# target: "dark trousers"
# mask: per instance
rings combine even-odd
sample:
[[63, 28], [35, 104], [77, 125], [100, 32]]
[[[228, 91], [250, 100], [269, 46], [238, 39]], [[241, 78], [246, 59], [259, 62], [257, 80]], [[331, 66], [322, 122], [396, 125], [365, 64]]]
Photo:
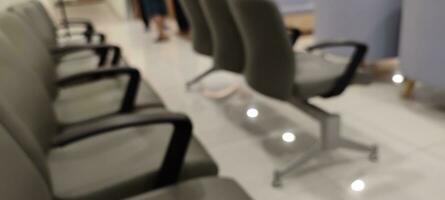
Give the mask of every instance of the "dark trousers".
[[142, 19], [147, 30], [148, 28], [149, 30], [149, 26], [150, 24], [148, 14], [144, 8], [143, 0], [138, 0], [140, 10]]
[[179, 0], [173, 0], [174, 5], [175, 9], [175, 14], [177, 22], [178, 25], [181, 32], [186, 32], [190, 30], [189, 24], [187, 19], [179, 2]]

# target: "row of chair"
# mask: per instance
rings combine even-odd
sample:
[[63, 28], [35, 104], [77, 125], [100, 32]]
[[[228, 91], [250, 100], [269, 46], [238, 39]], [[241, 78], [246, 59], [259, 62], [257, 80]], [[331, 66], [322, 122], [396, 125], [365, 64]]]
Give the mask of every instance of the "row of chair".
[[[378, 149], [376, 145], [365, 145], [340, 136], [340, 115], [329, 113], [310, 103], [310, 99], [318, 97], [329, 98], [341, 95], [350, 84], [354, 83], [360, 65], [365, 57], [367, 50], [367, 45], [352, 41], [328, 41], [311, 46], [305, 51], [294, 52], [293, 46], [300, 35], [298, 30], [290, 30], [285, 27], [280, 13], [274, 1], [267, 0], [180, 0], [191, 22], [192, 28], [193, 47], [195, 51], [213, 58], [213, 67], [188, 83], [188, 88], [215, 70], [224, 70], [244, 75], [249, 86], [261, 94], [279, 100], [291, 103], [321, 123], [321, 146], [315, 146], [284, 168], [274, 172], [273, 186], [281, 186], [282, 177], [321, 153], [339, 148], [347, 148], [367, 152], [371, 161], [376, 161], [378, 157]], [[324, 57], [314, 53], [314, 51], [332, 48], [346, 48], [354, 49], [352, 55], [346, 64], [340, 64], [329, 60]]]
[[[107, 44], [105, 36], [96, 32], [93, 25], [88, 22], [72, 22], [76, 24], [83, 24], [84, 28], [81, 34], [85, 39], [86, 43], [67, 41], [60, 43], [59, 30], [39, 1], [28, 1], [13, 6], [7, 11], [0, 13], [0, 191], [1, 198], [14, 200], [25, 199], [121, 199], [125, 198], [153, 200], [190, 200], [225, 199], [244, 200], [251, 199], [237, 183], [230, 179], [217, 177], [218, 171], [217, 165], [197, 138], [193, 137], [192, 123], [186, 115], [168, 111], [163, 102], [152, 87], [146, 82], [142, 80], [138, 70], [123, 64], [120, 47]], [[92, 60], [100, 63], [88, 65], [81, 61], [79, 54], [88, 54]]]

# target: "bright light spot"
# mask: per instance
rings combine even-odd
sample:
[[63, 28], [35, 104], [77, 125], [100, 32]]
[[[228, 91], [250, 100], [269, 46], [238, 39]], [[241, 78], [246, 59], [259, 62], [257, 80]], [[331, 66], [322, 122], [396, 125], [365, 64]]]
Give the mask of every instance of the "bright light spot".
[[250, 118], [254, 118], [258, 117], [259, 113], [259, 111], [255, 108], [249, 108], [246, 113], [246, 115]]
[[404, 80], [404, 76], [400, 74], [395, 74], [392, 76], [392, 80], [393, 82], [398, 84], [403, 83]]
[[366, 188], [366, 184], [363, 180], [359, 179], [356, 180], [352, 182], [350, 187], [351, 187], [352, 190], [356, 192], [360, 192], [362, 191]]
[[296, 137], [294, 133], [288, 132], [286, 132], [282, 134], [282, 140], [287, 143], [291, 143], [295, 141]]

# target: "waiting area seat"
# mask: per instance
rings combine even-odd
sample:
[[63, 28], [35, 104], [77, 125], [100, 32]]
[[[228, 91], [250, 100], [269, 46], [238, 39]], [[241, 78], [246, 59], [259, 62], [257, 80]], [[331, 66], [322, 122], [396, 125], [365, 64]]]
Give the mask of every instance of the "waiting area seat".
[[[218, 174], [218, 167], [203, 145], [192, 134], [192, 123], [186, 115], [174, 113], [167, 111], [162, 101], [148, 83], [142, 80], [138, 70], [130, 67], [104, 68], [87, 70], [62, 77], [56, 77], [57, 65], [45, 45], [34, 34], [35, 30], [29, 28], [21, 17], [11, 12], [1, 12], [0, 20], [0, 122], [30, 160], [55, 199], [120, 199], [138, 195], [145, 192], [199, 177], [214, 176]], [[139, 98], [150, 101], [154, 99], [154, 104], [137, 104]], [[104, 108], [108, 109], [107, 114], [101, 113]]]
[[[65, 76], [56, 75], [60, 72], [57, 64], [51, 56], [48, 50], [33, 34], [33, 32], [21, 18], [13, 13], [6, 12], [0, 14], [0, 35], [5, 35], [3, 48], [12, 56], [25, 67], [35, 72], [44, 84], [47, 92], [53, 100], [58, 116], [59, 121], [66, 124], [74, 123], [118, 113], [127, 112], [138, 107], [163, 107], [162, 101], [152, 87], [146, 82], [141, 80], [139, 72], [133, 68], [126, 67], [106, 68], [99, 68], [97, 67], [89, 69], [81, 64], [70, 67], [83, 69]], [[25, 59], [20, 58], [24, 55], [27, 55]]]
[[[186, 87], [190, 87], [198, 82], [213, 72], [221, 70], [239, 74], [243, 73], [245, 65], [245, 51], [242, 39], [226, 1], [221, 1], [201, 0], [197, 1], [193, 0], [181, 0], [192, 26], [192, 44], [195, 51], [201, 54], [209, 56], [213, 58], [213, 66], [200, 75], [188, 82]], [[300, 34], [300, 31], [294, 28], [287, 28], [291, 44], [295, 44], [296, 40]], [[229, 88], [228, 93], [235, 90]]]
[[159, 190], [132, 198], [129, 200], [225, 200], [229, 199], [234, 200], [248, 200], [252, 199], [234, 180], [225, 178], [220, 178], [210, 177], [208, 178], [202, 178], [185, 182], [181, 184], [176, 186], [163, 188]]
[[[185, 163], [178, 178], [188, 179], [199, 176], [208, 176], [217, 174], [217, 166], [202, 145], [195, 139], [191, 139], [190, 146], [188, 145], [191, 132], [191, 123], [188, 118], [181, 115], [167, 113], [162, 109], [154, 109], [148, 110], [143, 113], [128, 113], [72, 125], [61, 124], [57, 121], [51, 101], [38, 77], [28, 69], [22, 66], [14, 59], [5, 52], [0, 52], [0, 100], [1, 104], [0, 119], [22, 146], [36, 164], [49, 183], [55, 184], [53, 190], [56, 194], [63, 193], [67, 199], [97, 198], [101, 199], [114, 197], [118, 194], [127, 196], [143, 192], [156, 185], [158, 166], [167, 165], [171, 162], [182, 162], [181, 158], [185, 159]], [[170, 153], [174, 156], [174, 161], [162, 161], [164, 157], [168, 158]], [[169, 173], [170, 167], [164, 173]]]
[[[49, 185], [42, 175], [16, 141], [9, 133], [6, 128], [0, 125], [0, 161], [3, 165], [0, 165], [0, 194], [4, 199], [13, 200], [18, 200], [37, 199], [41, 200], [64, 199], [73, 199], [71, 198], [64, 198], [64, 196], [57, 195], [52, 192], [54, 186]], [[150, 192], [129, 198], [133, 200], [221, 200], [225, 199], [238, 200], [248, 200], [252, 199], [237, 183], [230, 179], [213, 177], [201, 178], [192, 180], [166, 187]], [[102, 199], [121, 199], [117, 195]], [[91, 186], [85, 185], [85, 191]], [[92, 199], [98, 199], [100, 198], [90, 198]]]
[[97, 39], [99, 44], [106, 42], [106, 36], [102, 33], [97, 32], [95, 27], [90, 21], [82, 19], [69, 19], [61, 22], [62, 27], [56, 24], [44, 6], [41, 1], [25, 1], [13, 5], [8, 9], [13, 12], [14, 12], [30, 22], [30, 26], [48, 47], [53, 48], [62, 45], [57, 41], [65, 39], [70, 37], [79, 36], [84, 39], [84, 43], [93, 43]]
[[[310, 102], [313, 97], [329, 98], [341, 95], [352, 82], [359, 66], [362, 62], [367, 52], [367, 45], [352, 41], [333, 41], [316, 44], [307, 48], [307, 52], [294, 52], [289, 42], [285, 27], [279, 11], [275, 3], [268, 0], [227, 0], [231, 11], [242, 36], [247, 57], [244, 75], [249, 86], [259, 93], [272, 98], [290, 103], [321, 123], [320, 144], [312, 147], [303, 155], [298, 157], [287, 166], [274, 172], [273, 186], [277, 187], [282, 186], [282, 177], [305, 164], [311, 159], [324, 152], [342, 148], [352, 149], [368, 153], [370, 161], [378, 161], [378, 149], [376, 145], [366, 145], [349, 139], [340, 135], [340, 116], [325, 111]], [[314, 51], [342, 47], [352, 48], [354, 52], [346, 65], [341, 66], [315, 54], [310, 54]]]
[[[8, 10], [18, 16], [31, 32], [42, 44], [47, 49], [58, 64], [59, 72], [61, 76], [70, 74], [70, 72], [80, 72], [86, 68], [78, 67], [71, 67], [75, 64], [66, 65], [62, 60], [77, 60], [86, 56], [89, 58], [94, 57], [98, 57], [98, 65], [103, 67], [108, 64], [107, 59], [112, 53], [111, 65], [115, 66], [123, 62], [120, 46], [105, 44], [104, 35], [99, 33], [101, 39], [100, 39], [99, 43], [92, 43], [93, 36], [98, 34], [90, 23], [86, 23], [85, 31], [80, 34], [86, 37], [85, 38], [86, 42], [71, 42], [69, 41], [61, 43], [57, 30], [58, 30], [49, 16], [49, 15], [41, 3], [37, 1], [25, 1], [11, 6]], [[85, 69], [89, 69], [96, 66], [88, 66], [90, 67]]]
[[[107, 44], [105, 35], [98, 32], [91, 22], [82, 20], [64, 21], [65, 28], [69, 24], [81, 26], [80, 32], [71, 32], [82, 37], [84, 41], [62, 41], [67, 36], [52, 19], [40, 1], [26, 1], [12, 5], [6, 11], [0, 12], [0, 198], [15, 200], [30, 199], [53, 200], [112, 200], [116, 199], [149, 200], [251, 200], [249, 194], [232, 178], [219, 177], [218, 165], [200, 139], [194, 135], [194, 124], [188, 115], [171, 111], [148, 80], [144, 80], [139, 70], [127, 64], [119, 46]], [[304, 51], [295, 51], [293, 47], [301, 35], [299, 30], [285, 27], [277, 5], [272, 0], [180, 0], [192, 27], [192, 46], [197, 53], [213, 58], [213, 67], [186, 84], [188, 88], [215, 70], [223, 70], [240, 74], [254, 91], [276, 100], [291, 104], [320, 123], [321, 131], [319, 142], [312, 146], [283, 168], [274, 171], [272, 186], [282, 187], [282, 178], [320, 154], [342, 148], [366, 153], [370, 161], [378, 161], [378, 146], [354, 141], [341, 135], [340, 115], [327, 112], [310, 101], [315, 98], [329, 98], [338, 97], [352, 84], [368, 50], [367, 45], [354, 41], [327, 41], [310, 46]], [[320, 53], [332, 48], [351, 48], [353, 53], [346, 64], [335, 63]], [[78, 56], [84, 53], [89, 56], [87, 63]]]

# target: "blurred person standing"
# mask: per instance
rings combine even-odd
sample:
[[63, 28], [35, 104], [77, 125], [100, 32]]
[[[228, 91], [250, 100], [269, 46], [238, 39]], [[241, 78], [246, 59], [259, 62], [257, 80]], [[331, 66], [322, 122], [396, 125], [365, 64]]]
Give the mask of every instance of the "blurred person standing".
[[173, 0], [173, 5], [174, 7], [176, 20], [178, 25], [179, 29], [178, 35], [182, 37], [188, 38], [189, 34], [190, 28], [188, 21], [181, 6], [179, 2], [179, 0]]
[[163, 42], [168, 40], [169, 39], [165, 31], [165, 20], [167, 13], [166, 5], [165, 4], [164, 0], [140, 0], [141, 9], [142, 17], [144, 21], [144, 23], [147, 29], [149, 28], [149, 24], [151, 20], [154, 22], [157, 28], [158, 34], [158, 38], [155, 40], [158, 42]]

